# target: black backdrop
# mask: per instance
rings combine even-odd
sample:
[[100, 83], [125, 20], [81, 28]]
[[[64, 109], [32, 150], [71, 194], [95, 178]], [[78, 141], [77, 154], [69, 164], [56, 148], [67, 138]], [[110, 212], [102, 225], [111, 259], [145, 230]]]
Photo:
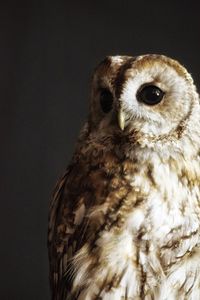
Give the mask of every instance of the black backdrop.
[[0, 234], [1, 238], [0, 251], [0, 300], [38, 300], [49, 299], [48, 268], [46, 241], [48, 206], [51, 191], [58, 177], [63, 171], [71, 156], [79, 129], [87, 114], [88, 84], [92, 68], [107, 54], [125, 54], [134, 55], [144, 53], [163, 53], [179, 59], [192, 73], [197, 85], [199, 85], [200, 65], [200, 35], [199, 1], [159, 1], [151, 0], [91, 1], [43, 0], [9, 1], [0, 4], [0, 52], [0, 105], [1, 109], [0, 124], [1, 142], [0, 149], [1, 153], [0, 182], [1, 192], [0, 213]]

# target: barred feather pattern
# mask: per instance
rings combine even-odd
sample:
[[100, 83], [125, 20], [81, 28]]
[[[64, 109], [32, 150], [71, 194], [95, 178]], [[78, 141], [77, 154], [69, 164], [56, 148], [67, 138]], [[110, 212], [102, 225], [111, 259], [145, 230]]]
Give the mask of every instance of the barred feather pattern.
[[[170, 59], [170, 68], [177, 68], [176, 73], [183, 78], [188, 86], [189, 100], [183, 115], [171, 129], [164, 133], [161, 125], [155, 130], [155, 124], [149, 124], [149, 133], [143, 125], [144, 120], [135, 116], [129, 129], [122, 132], [115, 128], [114, 119], [100, 121], [93, 131], [95, 116], [91, 115], [81, 132], [72, 161], [66, 172], [57, 184], [50, 207], [48, 240], [50, 264], [50, 278], [53, 300], [151, 300], [179, 299], [190, 300], [200, 299], [200, 145], [200, 116], [199, 99], [191, 78], [182, 66]], [[147, 55], [141, 58], [119, 57], [109, 58], [109, 68], [107, 59], [97, 70], [100, 77], [107, 76], [113, 90], [118, 90], [122, 80], [125, 87], [130, 66], [138, 69], [143, 59], [143, 68], [159, 61], [158, 67], [162, 60], [168, 60], [164, 57]], [[116, 92], [118, 98], [126, 93], [126, 88], [121, 88], [121, 92]], [[96, 108], [92, 108], [91, 114], [95, 114]], [[97, 81], [95, 74], [93, 85]]]

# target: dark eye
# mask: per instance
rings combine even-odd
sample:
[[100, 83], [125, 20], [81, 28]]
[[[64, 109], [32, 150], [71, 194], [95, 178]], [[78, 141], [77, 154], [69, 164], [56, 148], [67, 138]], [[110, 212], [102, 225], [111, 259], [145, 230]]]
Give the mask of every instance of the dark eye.
[[100, 104], [103, 112], [106, 113], [107, 113], [112, 109], [113, 99], [112, 93], [107, 89], [102, 89], [100, 93]]
[[152, 85], [147, 85], [149, 86], [145, 86], [140, 90], [138, 91], [137, 96], [138, 101], [142, 102], [148, 105], [154, 105], [159, 103], [163, 99], [164, 93], [161, 89], [156, 86]]

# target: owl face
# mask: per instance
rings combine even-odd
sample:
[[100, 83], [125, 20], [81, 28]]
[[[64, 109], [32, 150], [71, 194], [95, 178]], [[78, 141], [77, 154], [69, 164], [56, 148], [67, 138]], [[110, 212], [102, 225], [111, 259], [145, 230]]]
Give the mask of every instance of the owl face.
[[90, 118], [93, 130], [107, 133], [120, 132], [126, 135], [134, 131], [144, 135], [155, 137], [169, 134], [177, 130], [183, 131], [182, 125], [190, 116], [194, 105], [197, 101], [197, 97], [191, 76], [188, 73], [185, 68], [176, 61], [167, 57], [159, 55], [145, 55], [136, 57], [119, 56], [107, 57], [95, 70], [92, 82]]

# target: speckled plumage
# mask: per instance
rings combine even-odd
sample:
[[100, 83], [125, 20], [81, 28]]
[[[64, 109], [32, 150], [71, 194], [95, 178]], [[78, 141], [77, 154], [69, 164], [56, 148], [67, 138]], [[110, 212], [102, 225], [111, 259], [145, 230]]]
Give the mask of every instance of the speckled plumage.
[[[146, 55], [137, 57], [119, 56], [107, 57], [96, 69], [92, 79], [89, 117], [81, 132], [72, 161], [63, 177], [57, 185], [50, 208], [48, 241], [50, 264], [50, 278], [53, 300], [126, 300], [153, 299], [158, 300], [173, 299], [195, 300], [200, 299], [200, 177], [200, 111], [199, 98], [191, 77], [183, 66], [176, 61], [161, 55]], [[152, 83], [165, 92], [164, 98], [156, 105], [147, 105], [137, 100], [137, 92], [142, 86]], [[105, 113], [100, 109], [99, 94], [102, 88], [110, 91], [114, 97], [111, 111]], [[118, 125], [117, 114], [121, 109], [125, 116], [125, 127], [122, 131]]]

